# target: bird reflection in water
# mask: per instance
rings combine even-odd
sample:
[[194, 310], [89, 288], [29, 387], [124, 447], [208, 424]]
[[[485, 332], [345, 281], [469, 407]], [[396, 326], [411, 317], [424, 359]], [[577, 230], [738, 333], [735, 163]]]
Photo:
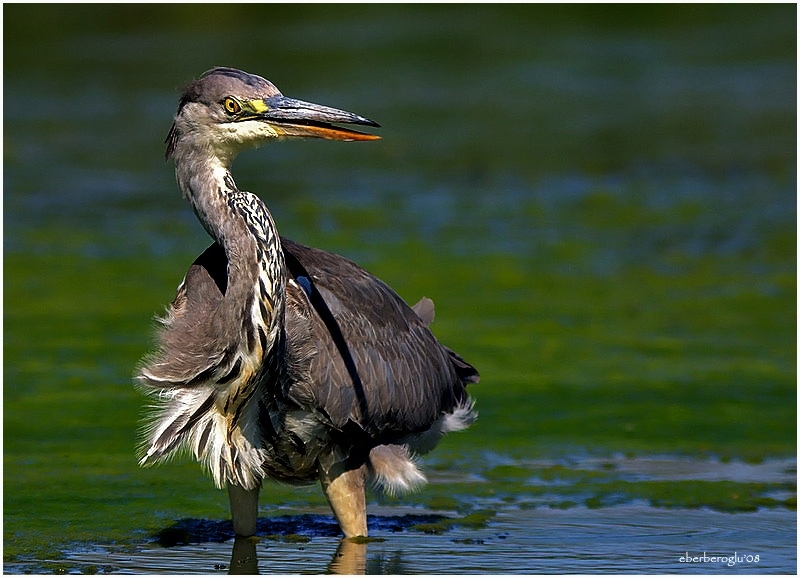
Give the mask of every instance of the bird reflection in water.
[[[355, 575], [367, 574], [367, 554], [368, 542], [355, 539], [342, 538], [327, 567], [327, 574]], [[245, 537], [237, 536], [234, 541], [229, 569], [229, 574], [246, 575], [259, 574], [258, 564], [257, 547], [259, 539], [255, 537]], [[383, 564], [381, 559], [371, 561], [370, 567], [377, 564], [378, 568], [370, 568], [369, 574], [382, 573], [399, 573], [391, 568], [380, 568]], [[391, 567], [397, 566], [398, 560], [392, 559]]]

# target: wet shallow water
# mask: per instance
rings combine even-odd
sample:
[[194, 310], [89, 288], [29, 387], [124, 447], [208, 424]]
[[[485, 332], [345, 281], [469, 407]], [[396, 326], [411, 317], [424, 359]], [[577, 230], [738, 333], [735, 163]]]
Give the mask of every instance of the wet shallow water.
[[[340, 540], [339, 528], [326, 508], [262, 507], [256, 539], [234, 539], [228, 520], [181, 519], [149, 539], [133, 546], [103, 545], [73, 547], [59, 560], [35, 560], [6, 565], [5, 572], [48, 571], [75, 573], [193, 574], [218, 573], [308, 574], [324, 573], [391, 574], [680, 573], [795, 573], [797, 511], [784, 508], [760, 508], [753, 511], [732, 513], [703, 508], [657, 508], [638, 498], [611, 507], [589, 507], [570, 500], [564, 484], [556, 484], [535, 501], [521, 499], [523, 488], [512, 505], [500, 495], [472, 500], [471, 518], [455, 511], [436, 511], [425, 507], [369, 505], [370, 541], [360, 544]], [[722, 481], [748, 483], [792, 484], [796, 475], [796, 459], [775, 459], [756, 464], [656, 456], [635, 460], [621, 455], [600, 459], [589, 457], [521, 462], [490, 454], [483, 456], [488, 465], [499, 464], [538, 471], [565, 466], [574, 472], [614, 472], [614, 476], [625, 481]], [[433, 471], [430, 476], [431, 487], [453, 487], [459, 483], [471, 484], [476, 495], [487, 480], [475, 475]], [[542, 486], [541, 479], [525, 484]]]
[[[151, 544], [139, 546], [132, 552], [114, 552], [100, 549], [73, 553], [62, 563], [73, 572], [154, 573], [252, 573], [309, 574], [330, 572], [395, 574], [404, 573], [454, 574], [603, 573], [790, 573], [796, 572], [796, 512], [781, 510], [763, 510], [753, 513], [729, 514], [705, 510], [667, 510], [636, 504], [599, 509], [580, 507], [565, 510], [548, 508], [529, 510], [510, 509], [500, 510], [484, 529], [456, 528], [436, 536], [405, 529], [399, 532], [386, 529], [388, 516], [419, 515], [419, 509], [381, 508], [370, 520], [372, 538], [384, 540], [362, 544], [343, 544], [334, 536], [316, 536], [302, 543], [263, 539], [249, 547], [238, 544], [234, 554], [234, 541], [208, 542], [166, 548]], [[680, 560], [688, 554], [696, 562]]]

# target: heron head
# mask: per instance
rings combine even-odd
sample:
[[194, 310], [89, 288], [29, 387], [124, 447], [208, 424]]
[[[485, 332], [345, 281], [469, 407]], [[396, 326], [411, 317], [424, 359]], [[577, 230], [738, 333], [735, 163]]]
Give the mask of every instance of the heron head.
[[335, 125], [339, 123], [379, 127], [376, 122], [349, 112], [286, 97], [267, 79], [232, 68], [217, 67], [210, 70], [186, 87], [180, 101], [173, 125], [166, 140], [166, 159], [172, 158], [183, 142], [191, 141], [192, 147], [208, 147], [220, 156], [232, 157], [242, 149], [258, 145], [268, 140], [287, 137], [318, 138], [347, 141], [376, 140], [380, 137]]

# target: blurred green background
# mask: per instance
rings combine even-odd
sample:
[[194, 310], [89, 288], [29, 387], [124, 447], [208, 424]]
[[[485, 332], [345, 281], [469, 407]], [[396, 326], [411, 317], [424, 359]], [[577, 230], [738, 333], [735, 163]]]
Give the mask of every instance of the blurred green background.
[[[267, 77], [287, 95], [354, 111], [382, 123], [378, 143], [290, 142], [243, 154], [233, 167], [239, 186], [263, 196], [285, 236], [346, 255], [388, 282], [410, 303], [425, 295], [437, 302], [436, 335], [480, 369], [483, 381], [472, 389], [481, 418], [469, 432], [449, 437], [427, 463], [481, 473], [493, 460], [592, 454], [673, 455], [757, 461], [796, 454], [796, 14], [795, 5], [586, 6], [276, 5], [52, 6], [4, 5], [4, 545], [6, 561], [79, 540], [132, 542], [182, 516], [225, 518], [226, 500], [191, 462], [140, 471], [133, 456], [142, 400], [130, 384], [134, 368], [151, 343], [152, 318], [163, 311], [189, 264], [209, 242], [175, 185], [172, 166], [163, 164], [164, 141], [182, 86], [214, 65], [234, 66]], [[263, 500], [323, 503], [320, 493], [275, 488]]]

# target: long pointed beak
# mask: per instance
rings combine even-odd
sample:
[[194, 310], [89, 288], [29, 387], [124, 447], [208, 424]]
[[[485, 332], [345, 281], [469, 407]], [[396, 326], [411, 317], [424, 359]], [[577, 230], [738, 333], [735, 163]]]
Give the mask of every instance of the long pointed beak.
[[321, 138], [333, 140], [351, 141], [379, 140], [380, 136], [361, 132], [343, 127], [336, 126], [332, 123], [352, 124], [375, 127], [381, 127], [378, 123], [356, 114], [333, 108], [277, 95], [263, 100], [255, 100], [248, 103], [253, 109], [259, 119], [269, 123], [271, 127], [284, 136]]

